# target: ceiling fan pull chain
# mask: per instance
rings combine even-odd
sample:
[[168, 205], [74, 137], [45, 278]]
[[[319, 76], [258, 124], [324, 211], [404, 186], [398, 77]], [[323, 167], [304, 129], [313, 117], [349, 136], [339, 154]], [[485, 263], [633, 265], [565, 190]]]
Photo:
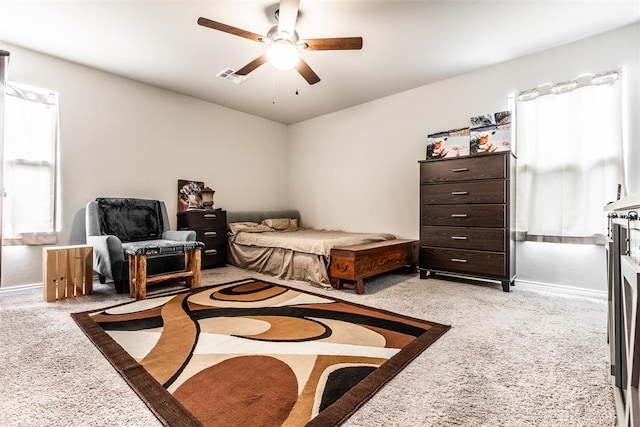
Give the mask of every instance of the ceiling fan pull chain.
[[276, 103], [275, 96], [275, 84], [276, 86], [275, 79], [275, 69], [272, 68], [272, 104], [276, 105], [274, 104]]

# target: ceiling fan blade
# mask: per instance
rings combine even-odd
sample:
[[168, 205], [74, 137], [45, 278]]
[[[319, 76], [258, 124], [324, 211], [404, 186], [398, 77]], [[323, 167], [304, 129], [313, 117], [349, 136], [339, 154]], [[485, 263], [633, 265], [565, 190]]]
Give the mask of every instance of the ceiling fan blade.
[[303, 59], [300, 59], [296, 65], [296, 69], [309, 84], [312, 85], [319, 82], [320, 80], [319, 76], [317, 75]]
[[341, 38], [330, 38], [308, 39], [302, 40], [307, 46], [306, 50], [358, 50], [362, 48], [363, 42], [362, 37], [345, 37]]
[[207, 27], [224, 32], [246, 38], [251, 40], [258, 41], [262, 41], [263, 36], [244, 30], [238, 28], [214, 21], [210, 20], [206, 18], [200, 17], [198, 20], [198, 24]]
[[294, 35], [295, 26], [298, 14], [299, 6], [299, 0], [280, 0], [280, 3], [278, 15], [278, 31], [281, 35], [285, 33], [290, 36]]
[[239, 70], [235, 72], [235, 74], [240, 75], [246, 75], [257, 68], [261, 65], [265, 63], [267, 60], [265, 53], [252, 61]]

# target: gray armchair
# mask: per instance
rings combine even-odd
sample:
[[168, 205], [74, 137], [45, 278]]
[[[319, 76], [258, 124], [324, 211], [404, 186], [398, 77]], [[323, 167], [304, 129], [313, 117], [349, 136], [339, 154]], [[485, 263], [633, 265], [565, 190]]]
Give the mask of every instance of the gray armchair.
[[132, 245], [146, 244], [169, 248], [166, 253], [161, 249], [155, 254], [147, 256], [147, 271], [149, 275], [176, 271], [184, 269], [184, 254], [175, 252], [166, 243], [172, 241], [195, 241], [197, 232], [189, 230], [169, 230], [169, 222], [165, 205], [163, 201], [129, 198], [99, 198], [88, 203], [86, 207], [86, 242], [94, 248], [93, 270], [98, 274], [100, 283], [106, 283], [106, 279], [113, 280], [117, 293], [124, 293], [129, 281], [129, 270], [127, 248]]

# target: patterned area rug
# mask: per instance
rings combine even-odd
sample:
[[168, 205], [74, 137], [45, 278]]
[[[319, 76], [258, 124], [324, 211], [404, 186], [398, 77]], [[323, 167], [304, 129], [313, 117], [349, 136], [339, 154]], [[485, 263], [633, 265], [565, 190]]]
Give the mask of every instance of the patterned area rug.
[[339, 425], [414, 358], [448, 330], [449, 326], [412, 318], [254, 279], [248, 279], [124, 304], [95, 311], [71, 314], [75, 321], [164, 424], [174, 426], [305, 426]]

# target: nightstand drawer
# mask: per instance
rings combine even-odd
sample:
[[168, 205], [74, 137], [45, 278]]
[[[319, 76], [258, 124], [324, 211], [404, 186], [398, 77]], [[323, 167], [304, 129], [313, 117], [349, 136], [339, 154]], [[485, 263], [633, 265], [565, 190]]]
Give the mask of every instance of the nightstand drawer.
[[227, 238], [225, 230], [206, 230], [196, 229], [196, 240], [204, 243], [206, 247], [224, 245], [226, 245]]
[[427, 184], [440, 183], [450, 181], [470, 180], [483, 179], [503, 179], [507, 177], [507, 159], [505, 155], [488, 154], [462, 158], [443, 159], [428, 161], [424, 161], [420, 163], [420, 184]]
[[504, 277], [506, 274], [506, 258], [504, 253], [436, 248], [420, 247], [420, 267], [429, 270], [443, 271], [465, 273], [497, 277]]
[[421, 199], [423, 204], [452, 204], [475, 203], [497, 203], [502, 204], [506, 203], [506, 181], [502, 180], [489, 180], [487, 181], [462, 182], [427, 185], [421, 185]]
[[502, 228], [451, 227], [423, 226], [421, 229], [420, 240], [422, 245], [427, 246], [460, 249], [465, 249], [480, 250], [498, 252], [505, 252], [506, 244], [506, 231]]
[[209, 229], [214, 228], [226, 230], [227, 223], [226, 222], [226, 211], [188, 211], [184, 212], [178, 213], [178, 228], [183, 229], [190, 229], [205, 228]]
[[504, 228], [506, 225], [506, 210], [505, 205], [497, 204], [478, 204], [476, 205], [471, 204], [467, 205], [423, 205], [421, 209], [421, 226], [446, 226], [469, 227], [489, 227]]
[[226, 245], [220, 245], [216, 247], [206, 247], [202, 250], [201, 255], [201, 262], [202, 268], [206, 268], [220, 266], [225, 266], [227, 259], [227, 249]]

